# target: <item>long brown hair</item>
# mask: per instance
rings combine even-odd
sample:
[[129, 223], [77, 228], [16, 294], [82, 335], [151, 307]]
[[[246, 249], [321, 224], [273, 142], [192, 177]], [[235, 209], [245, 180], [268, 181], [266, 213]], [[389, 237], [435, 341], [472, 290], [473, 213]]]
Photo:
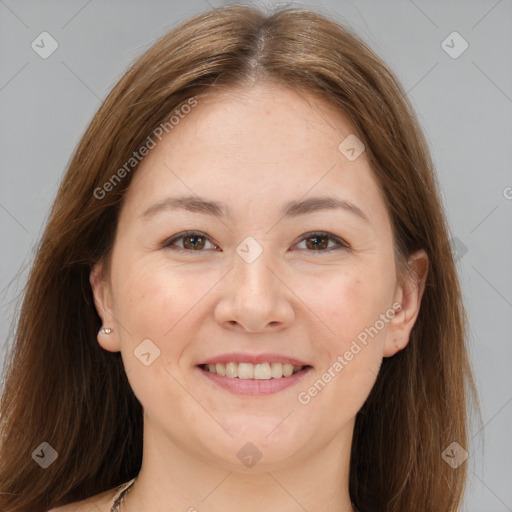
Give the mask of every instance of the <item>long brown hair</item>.
[[[360, 512], [456, 511], [461, 501], [466, 475], [466, 463], [453, 470], [440, 455], [453, 440], [467, 449], [467, 398], [474, 389], [465, 343], [466, 319], [444, 213], [428, 147], [407, 96], [392, 72], [368, 46], [349, 29], [310, 10], [292, 7], [265, 12], [248, 6], [234, 5], [203, 12], [162, 37], [130, 67], [102, 104], [77, 147], [53, 205], [26, 285], [13, 344], [4, 367], [4, 390], [1, 403], [0, 509], [5, 512], [39, 512], [100, 493], [137, 476], [142, 460], [142, 408], [131, 389], [119, 354], [103, 350], [96, 340], [101, 323], [93, 303], [89, 275], [92, 265], [110, 255], [120, 206], [137, 165], [125, 166], [148, 138], [181, 105], [219, 87], [241, 86], [257, 78], [269, 78], [308, 93], [315, 93], [346, 114], [360, 134], [389, 212], [399, 262], [418, 249], [425, 249], [430, 261], [428, 277], [419, 315], [407, 347], [393, 357], [384, 359], [375, 387], [356, 418], [350, 473], [350, 496]], [[36, 463], [32, 453], [45, 441], [59, 454], [56, 461], [45, 469]], [[116, 174], [122, 177], [111, 186], [103, 186]]]

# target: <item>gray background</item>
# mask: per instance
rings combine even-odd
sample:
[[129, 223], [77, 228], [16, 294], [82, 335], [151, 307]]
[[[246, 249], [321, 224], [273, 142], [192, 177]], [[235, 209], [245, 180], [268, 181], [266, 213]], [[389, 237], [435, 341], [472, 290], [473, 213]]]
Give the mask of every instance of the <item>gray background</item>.
[[[406, 88], [430, 144], [440, 181], [470, 320], [470, 351], [482, 405], [483, 424], [475, 422], [469, 452], [469, 484], [464, 510], [474, 512], [512, 511], [512, 442], [510, 437], [512, 421], [512, 346], [510, 334], [512, 326], [512, 187], [512, 153], [512, 0], [446, 1], [399, 0], [383, 2], [368, 0], [353, 2], [328, 0], [293, 4], [308, 6], [353, 27], [390, 66]], [[221, 6], [221, 0], [157, 1], [102, 1], [98, 0], [34, 1], [0, 0], [0, 223], [1, 255], [0, 278], [1, 320], [0, 331], [0, 363], [10, 343], [9, 330], [25, 278], [59, 182], [77, 142], [105, 96], [131, 62], [157, 38], [179, 22], [211, 6]], [[44, 60], [31, 47], [31, 43], [45, 30], [59, 43], [56, 51]], [[454, 59], [441, 47], [444, 40], [455, 30], [470, 44], [467, 50]], [[448, 42], [457, 51], [461, 41]]]

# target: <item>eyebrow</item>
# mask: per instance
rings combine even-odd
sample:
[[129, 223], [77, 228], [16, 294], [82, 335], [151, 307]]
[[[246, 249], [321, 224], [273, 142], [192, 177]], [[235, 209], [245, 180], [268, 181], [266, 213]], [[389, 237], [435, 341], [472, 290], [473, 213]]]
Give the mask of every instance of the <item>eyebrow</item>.
[[[233, 217], [228, 209], [224, 204], [197, 196], [192, 195], [188, 196], [170, 197], [162, 200], [156, 203], [145, 210], [141, 217], [146, 220], [160, 212], [182, 209], [192, 212], [214, 216], [218, 218], [229, 217]], [[318, 196], [303, 200], [293, 200], [284, 204], [280, 212], [283, 217], [295, 217], [323, 210], [341, 209], [350, 212], [369, 223], [369, 218], [358, 206], [347, 200], [329, 196]]]

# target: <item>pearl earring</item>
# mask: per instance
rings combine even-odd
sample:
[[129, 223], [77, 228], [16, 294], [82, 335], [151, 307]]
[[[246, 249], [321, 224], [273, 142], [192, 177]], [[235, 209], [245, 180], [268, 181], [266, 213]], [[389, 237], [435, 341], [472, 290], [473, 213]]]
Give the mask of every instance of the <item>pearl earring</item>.
[[112, 328], [106, 327], [108, 328], [103, 328], [100, 330], [100, 334], [105, 334], [109, 335], [112, 331]]

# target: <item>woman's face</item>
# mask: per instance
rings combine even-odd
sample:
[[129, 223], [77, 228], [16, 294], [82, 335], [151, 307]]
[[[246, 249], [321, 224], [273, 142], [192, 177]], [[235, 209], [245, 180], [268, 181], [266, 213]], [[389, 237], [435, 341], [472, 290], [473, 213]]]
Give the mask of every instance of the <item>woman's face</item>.
[[[326, 446], [349, 449], [354, 419], [375, 382], [382, 359], [406, 344], [412, 320], [398, 305], [407, 297], [396, 278], [391, 223], [366, 155], [347, 120], [323, 100], [269, 82], [197, 99], [197, 105], [149, 152], [136, 171], [121, 209], [109, 273], [97, 266], [90, 275], [96, 304], [105, 326], [114, 328], [111, 335], [98, 335], [104, 349], [121, 352], [128, 379], [144, 409], [145, 439], [159, 439], [162, 454], [179, 450], [224, 467], [242, 469], [252, 455], [258, 469], [303, 461]], [[279, 377], [287, 361], [306, 368], [291, 376]], [[215, 367], [216, 374], [209, 373], [198, 364], [244, 362]], [[220, 376], [223, 371], [243, 377]], [[320, 198], [333, 204], [328, 209]]]

